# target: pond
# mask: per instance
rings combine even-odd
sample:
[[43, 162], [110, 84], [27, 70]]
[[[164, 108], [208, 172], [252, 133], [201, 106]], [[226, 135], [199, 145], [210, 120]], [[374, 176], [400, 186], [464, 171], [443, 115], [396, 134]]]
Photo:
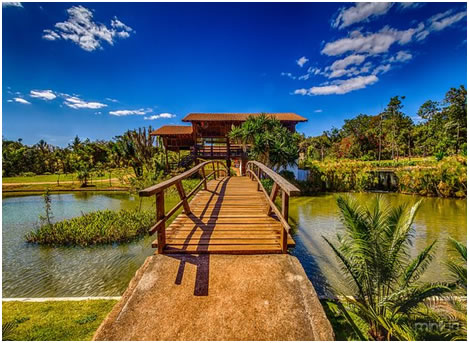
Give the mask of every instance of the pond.
[[[131, 243], [82, 248], [78, 247], [45, 247], [26, 243], [23, 236], [38, 225], [38, 217], [43, 211], [43, 201], [40, 195], [24, 196], [4, 197], [2, 203], [3, 217], [2, 215], [3, 254], [2, 259], [3, 297], [54, 297], [77, 296], [112, 296], [121, 295], [138, 268], [154, 251], [150, 244], [156, 237], [147, 237]], [[291, 252], [298, 257], [312, 282], [320, 295], [327, 295], [326, 285], [345, 292], [345, 284], [338, 264], [333, 255], [321, 236], [335, 240], [335, 236], [341, 229], [334, 194], [317, 196], [292, 198], [290, 206], [290, 221], [295, 224], [294, 238], [298, 244]], [[419, 251], [434, 240], [438, 239], [435, 258], [425, 277], [429, 280], [445, 280], [445, 269], [442, 262], [448, 257], [447, 240], [448, 235], [465, 242], [466, 238], [466, 200], [427, 198], [397, 194], [383, 194], [393, 204], [424, 200], [416, 219], [415, 251]], [[89, 192], [78, 192], [71, 194], [52, 194], [52, 205], [54, 220], [60, 220], [98, 209], [118, 209], [138, 206], [154, 208], [150, 198], [140, 204], [139, 198], [128, 194]], [[352, 194], [362, 202], [369, 201], [374, 194]]]

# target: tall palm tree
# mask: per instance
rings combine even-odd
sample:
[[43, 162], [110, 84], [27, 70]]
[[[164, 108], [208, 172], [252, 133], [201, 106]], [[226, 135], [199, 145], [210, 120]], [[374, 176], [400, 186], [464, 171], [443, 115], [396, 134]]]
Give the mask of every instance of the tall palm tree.
[[339, 196], [337, 199], [341, 220], [345, 228], [344, 234], [338, 236], [339, 244], [335, 245], [323, 237], [335, 253], [354, 293], [352, 296], [341, 296], [338, 308], [360, 339], [385, 340], [397, 339], [402, 340], [412, 340], [418, 337], [413, 324], [421, 318], [421, 310], [425, 299], [451, 291], [447, 285], [438, 283], [421, 283], [417, 281], [428, 266], [432, 258], [431, 252], [435, 242], [426, 247], [412, 260], [409, 255], [412, 239], [414, 234], [413, 223], [420, 201], [411, 207], [402, 205], [392, 208], [384, 202], [383, 197], [377, 196], [369, 208], [361, 205], [350, 196]]

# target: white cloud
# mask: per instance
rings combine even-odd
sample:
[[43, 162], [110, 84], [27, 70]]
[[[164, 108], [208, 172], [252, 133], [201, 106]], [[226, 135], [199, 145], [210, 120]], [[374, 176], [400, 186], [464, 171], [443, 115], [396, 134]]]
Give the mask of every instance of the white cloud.
[[322, 86], [318, 86], [312, 87], [308, 89], [298, 89], [294, 91], [294, 94], [307, 95], [320, 95], [341, 94], [345, 94], [355, 90], [358, 90], [364, 88], [369, 85], [376, 83], [378, 79], [376, 75], [369, 75], [367, 76], [358, 76], [350, 79], [344, 80], [339, 80], [331, 84], [326, 85]]
[[290, 78], [294, 80], [298, 78], [291, 73], [289, 72], [283, 72], [282, 71], [281, 76], [285, 76]]
[[64, 104], [69, 107], [75, 109], [99, 109], [107, 106], [108, 105], [102, 103], [96, 102], [88, 102], [81, 99], [75, 96], [66, 96], [65, 99]]
[[396, 55], [391, 57], [389, 60], [389, 62], [405, 62], [411, 59], [412, 59], [413, 55], [407, 51], [401, 51], [398, 51]]
[[14, 101], [12, 99], [8, 99], [8, 100], [6, 101], [10, 103]]
[[56, 98], [56, 96], [52, 90], [31, 90], [30, 92], [30, 96], [34, 98], [39, 98], [45, 100], [52, 100]]
[[317, 113], [321, 113], [324, 111], [322, 109], [318, 109], [313, 112]]
[[111, 28], [105, 25], [94, 21], [92, 11], [80, 5], [71, 7], [67, 10], [69, 17], [65, 22], [59, 22], [55, 24], [55, 30], [47, 29], [43, 31], [43, 38], [52, 41], [62, 39], [72, 41], [86, 51], [93, 51], [101, 47], [103, 40], [112, 46], [116, 37], [123, 38], [128, 38], [133, 30], [115, 17], [111, 22]]
[[110, 98], [105, 98], [105, 100], [116, 103], [120, 102], [116, 99]]
[[119, 116], [138, 115], [144, 115], [152, 111], [150, 110], [152, 109], [146, 109], [148, 110], [142, 109], [139, 109], [135, 110], [122, 110], [110, 111], [109, 113], [110, 115]]
[[370, 3], [364, 2], [360, 2], [351, 7], [347, 8], [344, 7], [339, 10], [339, 14], [332, 24], [333, 27], [341, 29], [349, 26], [353, 24], [368, 20], [374, 17], [377, 17], [386, 14], [393, 5], [393, 3], [385, 2], [376, 2]]
[[176, 117], [176, 115], [169, 113], [163, 113], [156, 115], [152, 115], [148, 117], [144, 117], [144, 120], [154, 120], [162, 118], [167, 118], [167, 119]]
[[49, 40], [52, 41], [56, 40], [61, 38], [61, 36], [57, 33], [54, 31], [49, 29], [45, 29], [44, 31], [43, 29], [43, 39]]
[[308, 69], [308, 73], [315, 75], [319, 74], [321, 71], [321, 69], [316, 67], [309, 67]]
[[23, 104], [31, 104], [30, 102], [22, 98], [18, 97], [14, 98], [13, 100], [16, 102]]
[[418, 2], [400, 2], [399, 5], [400, 8], [403, 9], [413, 9], [418, 8], [424, 5], [424, 3]]
[[387, 64], [385, 65], [381, 65], [375, 68], [372, 73], [374, 75], [383, 74], [387, 72], [391, 69], [391, 64]]
[[443, 13], [440, 13], [430, 18], [429, 20], [431, 24], [430, 29], [430, 31], [439, 31], [444, 29], [449, 26], [450, 26], [466, 17], [467, 14], [466, 11], [462, 11], [457, 13], [453, 15], [449, 15], [453, 12], [450, 10]]
[[22, 4], [20, 3], [22, 2], [2, 2], [2, 7], [16, 7], [23, 8]]
[[321, 53], [330, 56], [338, 56], [350, 51], [356, 53], [367, 53], [371, 55], [375, 55], [388, 52], [390, 46], [396, 43], [403, 45], [409, 43], [415, 34], [419, 32], [425, 27], [421, 23], [418, 27], [405, 30], [398, 30], [386, 26], [377, 33], [368, 33], [364, 35], [358, 30], [351, 32], [347, 38], [343, 38], [326, 44]]
[[361, 55], [354, 55], [356, 54], [347, 56], [343, 59], [337, 60], [330, 66], [326, 67], [326, 71], [331, 71], [327, 78], [340, 77], [344, 75], [349, 75], [349, 76], [358, 74], [361, 72], [354, 67], [346, 70], [346, 68], [351, 65], [359, 65], [363, 63], [367, 56]]
[[296, 63], [301, 67], [309, 61], [309, 59], [304, 56], [303, 56], [297, 60]]
[[305, 74], [298, 77], [298, 80], [308, 80], [310, 78], [310, 74], [308, 73], [309, 74]]

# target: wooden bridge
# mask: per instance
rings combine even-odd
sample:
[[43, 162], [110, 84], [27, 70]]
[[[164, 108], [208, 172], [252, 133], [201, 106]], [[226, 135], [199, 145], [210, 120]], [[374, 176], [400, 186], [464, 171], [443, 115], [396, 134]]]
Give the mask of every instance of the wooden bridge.
[[[140, 196], [156, 196], [156, 223], [150, 230], [150, 234], [157, 233], [157, 238], [153, 243], [159, 254], [190, 253], [258, 254], [263, 253], [286, 253], [288, 248], [295, 244], [289, 233], [288, 212], [290, 196], [299, 195], [299, 190], [285, 179], [261, 163], [253, 161], [248, 162], [247, 176], [231, 176], [223, 161], [210, 161], [201, 163], [193, 168], [175, 177], [139, 192]], [[180, 201], [171, 210], [165, 212], [164, 191], [174, 185], [179, 193]], [[182, 181], [195, 175], [200, 174], [202, 178], [195, 188], [186, 194]], [[271, 178], [273, 184], [270, 194], [265, 190], [261, 180]], [[167, 228], [166, 223], [182, 206], [183, 212], [176, 217]], [[281, 197], [280, 210], [275, 203], [278, 196]]]

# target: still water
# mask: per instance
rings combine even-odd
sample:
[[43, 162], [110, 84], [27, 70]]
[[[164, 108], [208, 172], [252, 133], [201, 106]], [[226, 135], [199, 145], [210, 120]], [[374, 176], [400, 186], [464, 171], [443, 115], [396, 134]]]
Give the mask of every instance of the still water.
[[[44, 247], [24, 242], [24, 235], [38, 225], [38, 217], [43, 211], [43, 202], [40, 195], [4, 197], [2, 203], [3, 214], [2, 218], [3, 254], [2, 259], [3, 297], [115, 296], [122, 294], [137, 269], [154, 250], [150, 245], [154, 237], [147, 237], [131, 243], [82, 248], [78, 247]], [[320, 295], [328, 295], [326, 289], [332, 287], [342, 291], [346, 289], [340, 268], [329, 248], [320, 236], [324, 236], [334, 241], [337, 233], [341, 230], [334, 194], [321, 196], [292, 198], [290, 205], [290, 221], [294, 223], [297, 246], [291, 252], [298, 257], [312, 282]], [[427, 280], [445, 280], [446, 276], [443, 262], [448, 256], [446, 237], [450, 236], [462, 241], [466, 242], [466, 200], [427, 198], [396, 194], [383, 194], [393, 204], [408, 202], [413, 203], [423, 198], [423, 202], [415, 222], [416, 233], [413, 253], [422, 249], [436, 238], [438, 242], [435, 258], [426, 275]], [[72, 217], [98, 209], [118, 209], [138, 206], [154, 208], [149, 199], [141, 204], [138, 198], [127, 194], [78, 192], [71, 194], [62, 194], [52, 195], [52, 205], [54, 221]], [[352, 194], [365, 204], [374, 194]]]

